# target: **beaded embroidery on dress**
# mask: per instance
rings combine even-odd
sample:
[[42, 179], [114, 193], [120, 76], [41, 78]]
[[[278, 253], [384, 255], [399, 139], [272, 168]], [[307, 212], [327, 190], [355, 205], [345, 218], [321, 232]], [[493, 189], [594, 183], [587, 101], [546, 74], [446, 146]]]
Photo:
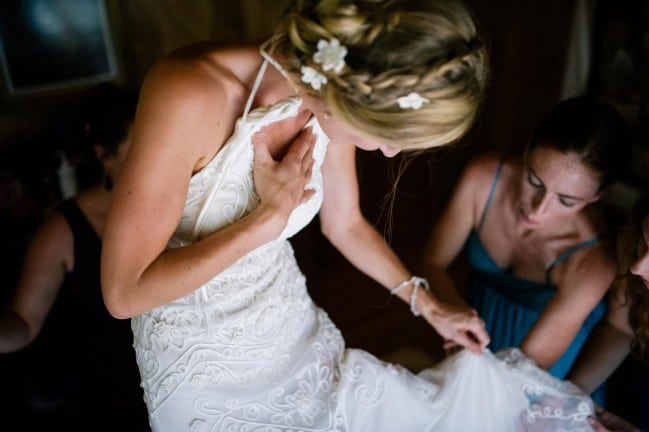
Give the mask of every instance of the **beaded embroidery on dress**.
[[[324, 311], [315, 306], [307, 292], [305, 279], [299, 269], [288, 238], [307, 225], [317, 213], [322, 201], [322, 175], [320, 170], [329, 141], [314, 118], [309, 123], [316, 137], [313, 173], [309, 186], [317, 193], [293, 211], [282, 234], [277, 239], [247, 254], [193, 293], [133, 318], [132, 325], [136, 353], [152, 429], [156, 432], [187, 431], [270, 432], [327, 431], [350, 432], [413, 431], [492, 431], [539, 430], [558, 417], [565, 419], [566, 431], [590, 430], [584, 418], [592, 409], [586, 396], [531, 366], [517, 351], [508, 352], [501, 360], [487, 352], [482, 357], [463, 352], [416, 376], [400, 366], [388, 364], [363, 351], [346, 349], [340, 333]], [[172, 248], [185, 246], [240, 219], [259, 204], [252, 177], [254, 155], [251, 137], [259, 128], [297, 113], [302, 100], [294, 96], [267, 107], [255, 109], [238, 121], [234, 134], [207, 166], [192, 177], [181, 220], [167, 247]]]

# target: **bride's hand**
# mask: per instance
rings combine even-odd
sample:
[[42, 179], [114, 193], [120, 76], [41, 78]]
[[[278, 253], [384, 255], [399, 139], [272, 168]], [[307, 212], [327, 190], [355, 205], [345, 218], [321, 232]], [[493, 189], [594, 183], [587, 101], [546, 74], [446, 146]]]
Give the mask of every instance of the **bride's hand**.
[[294, 208], [311, 197], [315, 191], [304, 188], [310, 179], [314, 162], [313, 157], [313, 151], [315, 143], [315, 136], [310, 128], [306, 128], [291, 142], [285, 155], [279, 160], [275, 160], [272, 156], [269, 149], [268, 137], [263, 129], [252, 137], [255, 152], [254, 165], [254, 183], [261, 202], [260, 206], [288, 217]]
[[445, 340], [444, 347], [448, 349], [458, 345], [464, 347], [477, 354], [481, 354], [490, 341], [489, 336], [486, 331], [484, 321], [480, 318], [475, 310], [468, 308], [446, 303], [438, 303], [437, 309], [424, 314], [427, 320]]

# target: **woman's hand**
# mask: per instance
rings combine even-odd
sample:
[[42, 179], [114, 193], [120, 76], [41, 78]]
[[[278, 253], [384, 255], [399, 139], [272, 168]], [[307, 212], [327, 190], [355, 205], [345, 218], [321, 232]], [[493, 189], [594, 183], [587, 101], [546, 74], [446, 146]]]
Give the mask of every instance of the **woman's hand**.
[[287, 218], [296, 207], [310, 198], [315, 190], [306, 190], [305, 186], [310, 180], [314, 162], [313, 157], [313, 151], [315, 143], [315, 137], [310, 127], [302, 130], [290, 145], [285, 155], [278, 161], [274, 159], [269, 150], [268, 137], [263, 129], [252, 137], [255, 151], [254, 168], [254, 183], [261, 202], [260, 206], [270, 209], [275, 212], [279, 212]]
[[426, 312], [422, 311], [425, 318], [445, 340], [444, 344], [444, 348], [449, 349], [457, 345], [462, 346], [477, 354], [481, 354], [490, 341], [490, 338], [486, 331], [484, 321], [480, 318], [475, 310], [470, 308], [446, 303], [437, 302], [436, 307], [430, 309]]
[[642, 432], [642, 431], [625, 420], [606, 410], [601, 407], [596, 405], [595, 410], [596, 417], [590, 417], [587, 419], [595, 432]]

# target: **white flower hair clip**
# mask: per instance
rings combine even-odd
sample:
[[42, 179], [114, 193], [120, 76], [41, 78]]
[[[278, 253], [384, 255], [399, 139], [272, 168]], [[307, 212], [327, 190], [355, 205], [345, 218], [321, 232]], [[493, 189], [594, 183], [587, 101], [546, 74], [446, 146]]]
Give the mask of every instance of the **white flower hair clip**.
[[[330, 41], [320, 39], [317, 44], [317, 50], [313, 56], [313, 60], [316, 64], [320, 64], [323, 71], [333, 70], [337, 75], [342, 71], [346, 64], [344, 59], [347, 54], [347, 48], [343, 45], [341, 45], [338, 39], [332, 38]], [[320, 90], [323, 85], [327, 83], [327, 77], [315, 69], [308, 66], [301, 66], [301, 81], [310, 85], [313, 89]]]
[[327, 83], [327, 78], [323, 75], [314, 69], [310, 67], [306, 66], [301, 66], [301, 80], [305, 83], [310, 84], [313, 89], [318, 90], [325, 84]]
[[412, 92], [407, 95], [397, 98], [397, 102], [400, 108], [405, 109], [411, 108], [409, 109], [417, 110], [421, 108], [424, 104], [429, 102], [429, 100], [423, 97], [419, 94], [415, 92]]
[[340, 73], [346, 64], [344, 60], [347, 53], [347, 48], [343, 45], [341, 45], [338, 39], [333, 38], [329, 41], [322, 39], [319, 40], [317, 46], [318, 50], [313, 56], [314, 62], [322, 65], [322, 71], [334, 70], [336, 74]]

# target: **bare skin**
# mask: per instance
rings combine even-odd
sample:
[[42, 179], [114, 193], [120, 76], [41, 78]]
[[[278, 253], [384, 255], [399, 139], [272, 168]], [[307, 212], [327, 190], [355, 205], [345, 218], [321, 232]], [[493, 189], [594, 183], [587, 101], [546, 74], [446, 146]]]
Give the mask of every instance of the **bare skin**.
[[[598, 198], [598, 177], [587, 167], [579, 163], [575, 155], [565, 155], [550, 148], [537, 148], [528, 157], [528, 166], [517, 160], [508, 160], [503, 166], [499, 182], [480, 233], [481, 240], [490, 255], [499, 266], [508, 270], [514, 275], [531, 281], [545, 282], [546, 270], [555, 259], [571, 246], [587, 240], [602, 232], [586, 206]], [[547, 370], [564, 353], [588, 315], [605, 294], [615, 275], [615, 263], [604, 242], [577, 251], [552, 270], [551, 279], [557, 286], [557, 291], [521, 344], [521, 350]], [[433, 228], [425, 255], [425, 264], [431, 284], [443, 299], [468, 308], [445, 270], [460, 252], [470, 231], [477, 228], [497, 169], [498, 159], [492, 156], [484, 156], [471, 162], [461, 177], [449, 204]], [[455, 345], [450, 340], [445, 346], [450, 349]]]
[[[319, 215], [323, 232], [354, 265], [384, 286], [391, 288], [412, 276], [377, 232], [360, 213], [354, 155], [357, 146], [369, 150], [380, 149], [392, 155], [389, 145], [362, 135], [325, 114], [326, 108], [320, 99], [302, 95], [302, 110], [297, 116], [274, 124], [253, 140], [255, 147], [254, 180], [262, 203], [244, 218], [186, 247], [166, 251], [165, 245], [177, 225], [184, 206], [190, 177], [199, 171], [217, 154], [233, 131], [233, 124], [242, 114], [245, 102], [262, 60], [255, 47], [219, 49], [206, 44], [172, 55], [155, 66], [143, 85], [134, 130], [132, 148], [116, 187], [114, 203], [108, 219], [102, 259], [102, 284], [105, 301], [110, 312], [118, 318], [132, 317], [192, 292], [245, 254], [273, 239], [281, 232], [292, 210], [313, 194], [304, 188], [310, 178], [314, 138], [309, 130], [303, 130], [306, 120], [315, 115], [331, 140], [322, 169], [324, 180], [324, 202]], [[432, 296], [423, 295], [418, 298], [418, 305], [426, 319], [443, 335], [479, 353], [489, 338], [477, 316], [445, 306]], [[253, 102], [253, 108], [272, 104], [297, 93], [280, 73], [269, 67]], [[400, 294], [406, 299], [411, 288]]]

